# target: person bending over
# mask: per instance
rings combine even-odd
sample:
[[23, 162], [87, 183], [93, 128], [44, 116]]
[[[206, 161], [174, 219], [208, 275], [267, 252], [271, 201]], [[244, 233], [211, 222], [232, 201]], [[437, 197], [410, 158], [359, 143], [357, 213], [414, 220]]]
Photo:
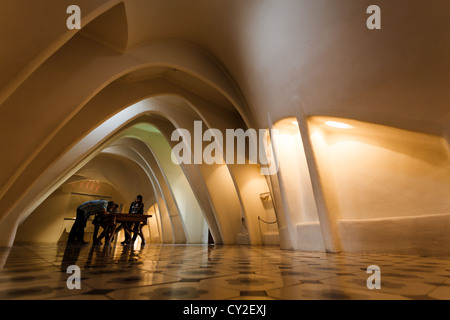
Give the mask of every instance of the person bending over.
[[114, 202], [105, 200], [92, 200], [84, 203], [78, 206], [76, 219], [70, 231], [69, 236], [68, 243], [77, 243], [84, 244], [88, 243], [84, 241], [84, 230], [86, 226], [87, 221], [91, 215], [97, 214], [101, 217], [107, 214], [108, 211], [114, 206]]

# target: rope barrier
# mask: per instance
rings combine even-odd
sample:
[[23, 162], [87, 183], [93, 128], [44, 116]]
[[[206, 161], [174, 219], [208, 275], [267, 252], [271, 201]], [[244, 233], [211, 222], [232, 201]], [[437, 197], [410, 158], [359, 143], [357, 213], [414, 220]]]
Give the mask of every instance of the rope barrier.
[[267, 224], [272, 224], [277, 223], [277, 220], [273, 221], [274, 222], [269, 222], [264, 220], [259, 217], [261, 216], [258, 216], [258, 220], [263, 222]]

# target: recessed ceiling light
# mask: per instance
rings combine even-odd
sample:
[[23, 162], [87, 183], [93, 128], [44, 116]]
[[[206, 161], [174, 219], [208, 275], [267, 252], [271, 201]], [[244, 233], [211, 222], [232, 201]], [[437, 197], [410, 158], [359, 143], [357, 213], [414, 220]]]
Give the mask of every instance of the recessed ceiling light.
[[292, 121], [293, 126], [294, 125], [298, 125], [298, 121]]
[[347, 129], [354, 128], [354, 127], [348, 124], [340, 122], [334, 121], [326, 121], [325, 124], [332, 127], [342, 129]]

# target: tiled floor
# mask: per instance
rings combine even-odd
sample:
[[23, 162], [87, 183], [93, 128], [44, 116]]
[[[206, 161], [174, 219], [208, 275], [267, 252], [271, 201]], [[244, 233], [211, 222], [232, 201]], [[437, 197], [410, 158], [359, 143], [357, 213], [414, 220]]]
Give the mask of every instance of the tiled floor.
[[[142, 248], [134, 248], [119, 246], [108, 247], [87, 245], [83, 246], [59, 244], [55, 245], [15, 245], [12, 249], [0, 248], [0, 299], [80, 299], [84, 300], [101, 299], [147, 299], [162, 300], [171, 299], [242, 300], [277, 299], [287, 300], [308, 299], [322, 300], [327, 299], [421, 299], [450, 299], [450, 257], [425, 257], [405, 255], [354, 254], [348, 253], [332, 254], [283, 250], [273, 247], [186, 245], [148, 245]], [[370, 265], [379, 265], [381, 289], [368, 290], [367, 281], [372, 274], [365, 272]], [[72, 274], [66, 273], [69, 265], [79, 266], [81, 274], [81, 289], [69, 289], [67, 283]]]

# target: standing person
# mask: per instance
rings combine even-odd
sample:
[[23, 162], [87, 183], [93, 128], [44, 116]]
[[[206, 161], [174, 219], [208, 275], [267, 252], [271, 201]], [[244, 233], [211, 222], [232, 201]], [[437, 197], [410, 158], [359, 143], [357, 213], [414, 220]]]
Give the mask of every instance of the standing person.
[[[144, 214], [144, 206], [143, 199], [142, 195], [138, 195], [135, 200], [131, 204], [129, 210], [129, 214]], [[122, 242], [122, 244], [130, 244], [130, 239], [133, 244], [137, 237], [137, 231], [141, 231], [140, 229], [140, 223], [138, 222], [134, 224], [134, 228], [132, 223], [127, 226], [134, 231], [133, 239], [131, 239], [131, 235], [124, 227], [125, 233], [125, 241]], [[142, 244], [145, 244], [145, 240], [141, 232]]]
[[[144, 208], [143, 197], [140, 195], [138, 195], [135, 200], [130, 206], [130, 210], [134, 209], [132, 210], [134, 214], [139, 214], [143, 215], [144, 213]], [[144, 236], [142, 232], [142, 229], [144, 225], [139, 222], [135, 222], [133, 230], [134, 232], [133, 237], [131, 242], [134, 243], [137, 237], [137, 236], [138, 231], [142, 240], [141, 244], [144, 245], [146, 244]]]
[[73, 243], [78, 242], [82, 244], [88, 243], [84, 241], [84, 231], [88, 218], [92, 215], [98, 214], [101, 217], [107, 214], [108, 211], [114, 206], [114, 202], [105, 200], [92, 200], [84, 203], [80, 205], [77, 209], [77, 214], [76, 219], [70, 231], [69, 236], [68, 242]]

